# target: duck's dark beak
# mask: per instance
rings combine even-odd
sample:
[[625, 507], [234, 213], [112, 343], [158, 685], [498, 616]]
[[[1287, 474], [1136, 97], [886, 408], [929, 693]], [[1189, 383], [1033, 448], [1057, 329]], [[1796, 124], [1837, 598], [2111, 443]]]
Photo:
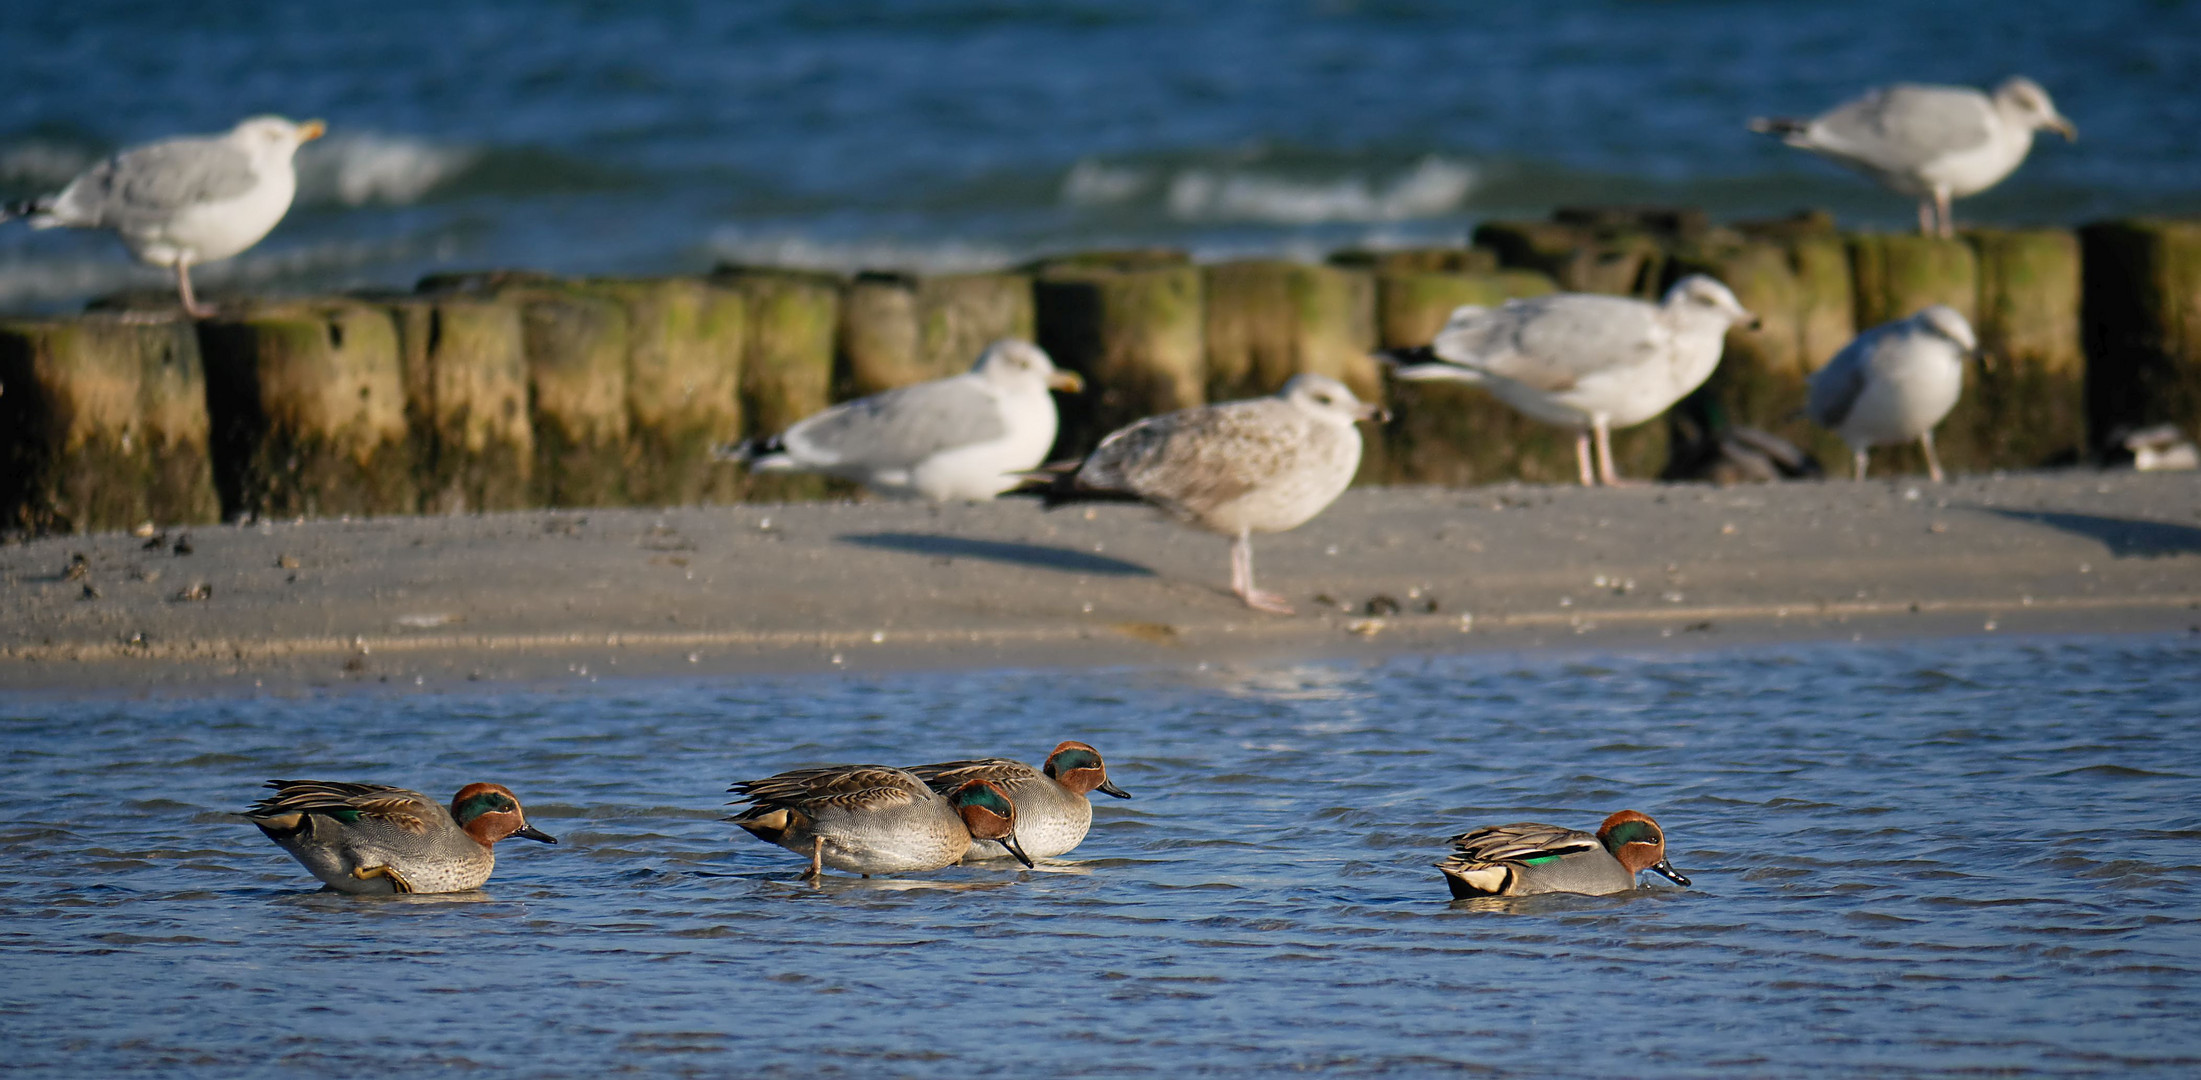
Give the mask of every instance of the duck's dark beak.
[[557, 843], [556, 838], [531, 826], [524, 825], [511, 835], [553, 845]]
[[1121, 799], [1131, 799], [1131, 795], [1110, 781], [1104, 780], [1096, 789], [1111, 796]]
[[1689, 887], [1691, 883], [1690, 879], [1671, 866], [1667, 860], [1663, 859], [1646, 869], [1658, 874], [1683, 887]]
[[1013, 832], [1009, 835], [1001, 838], [997, 841], [1027, 868], [1032, 868], [1034, 864], [1033, 860], [1026, 854]]

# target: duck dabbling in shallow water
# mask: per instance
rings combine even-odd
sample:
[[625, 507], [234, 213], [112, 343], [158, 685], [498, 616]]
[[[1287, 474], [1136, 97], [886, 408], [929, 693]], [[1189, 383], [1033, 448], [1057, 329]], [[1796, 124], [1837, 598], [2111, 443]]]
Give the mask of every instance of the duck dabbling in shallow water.
[[[1087, 743], [1066, 740], [1053, 749], [1040, 769], [1005, 758], [963, 760], [917, 766], [909, 770], [942, 795], [972, 780], [984, 780], [1007, 794], [1017, 807], [1017, 835], [1025, 853], [1035, 860], [1062, 855], [1078, 846], [1089, 831], [1093, 812], [1087, 795], [1096, 789], [1116, 798], [1129, 799], [1131, 795], [1110, 781], [1100, 753]], [[1009, 851], [997, 841], [973, 838], [966, 860], [1009, 858]]]
[[276, 792], [251, 806], [244, 816], [330, 888], [351, 894], [438, 893], [474, 890], [487, 881], [494, 867], [494, 843], [511, 835], [555, 845], [555, 838], [529, 826], [517, 797], [505, 786], [481, 782], [467, 785], [454, 796], [448, 810], [418, 792], [379, 784], [300, 780], [269, 780]]
[[1016, 839], [1016, 808], [1010, 797], [988, 781], [971, 779], [945, 794], [935, 792], [915, 775], [903, 769], [878, 765], [839, 765], [785, 772], [759, 780], [740, 782], [729, 788], [751, 806], [730, 820], [758, 838], [810, 858], [806, 877], [817, 878], [825, 866], [860, 874], [918, 872], [946, 867], [962, 859], [974, 838], [996, 840], [1028, 867], [1032, 862]]
[[1444, 873], [1454, 899], [1561, 892], [1600, 895], [1632, 891], [1639, 873], [1649, 869], [1686, 888], [1692, 883], [1666, 861], [1663, 832], [1653, 819], [1637, 811], [1623, 810], [1608, 817], [1595, 835], [1548, 824], [1520, 823], [1479, 828], [1454, 838], [1455, 854], [1435, 865]]

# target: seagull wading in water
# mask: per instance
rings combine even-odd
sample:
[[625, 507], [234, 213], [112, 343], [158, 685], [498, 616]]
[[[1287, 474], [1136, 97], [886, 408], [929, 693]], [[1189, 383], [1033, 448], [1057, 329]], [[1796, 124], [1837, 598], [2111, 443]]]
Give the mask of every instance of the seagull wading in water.
[[1255, 588], [1250, 534], [1289, 531], [1316, 516], [1344, 491], [1357, 471], [1363, 447], [1355, 422], [1387, 418], [1381, 407], [1361, 402], [1339, 381], [1313, 373], [1294, 376], [1274, 396], [1190, 408], [1141, 420], [1110, 434], [1083, 460], [1052, 466], [1009, 493], [1041, 497], [1046, 508], [1079, 502], [1124, 501], [1148, 503], [1193, 526], [1232, 538], [1232, 591], [1250, 607], [1275, 614], [1293, 614], [1281, 595]]
[[173, 268], [183, 308], [197, 318], [214, 313], [195, 299], [189, 272], [192, 265], [228, 258], [248, 249], [266, 236], [290, 208], [297, 185], [292, 159], [301, 144], [324, 135], [325, 126], [319, 119], [297, 124], [277, 116], [248, 118], [224, 135], [175, 138], [125, 150], [97, 164], [58, 193], [5, 207], [0, 218], [25, 217], [34, 229], [66, 227], [111, 229], [138, 259], [150, 265]]
[[1985, 191], [2007, 177], [2028, 155], [2036, 130], [2053, 130], [2070, 142], [2077, 139], [2077, 127], [2059, 113], [2044, 89], [2028, 78], [2012, 77], [1999, 84], [1990, 95], [1968, 87], [1898, 84], [1870, 91], [1863, 96], [1811, 119], [1756, 118], [1748, 126], [1871, 177], [1891, 190], [1917, 199], [1921, 234], [1953, 237], [1951, 200]]
[[1814, 422], [1837, 433], [1852, 448], [1856, 480], [1865, 479], [1870, 447], [1918, 439], [1934, 482], [1945, 480], [1932, 439], [1932, 429], [1949, 413], [1961, 395], [1964, 360], [1978, 351], [1977, 339], [1969, 322], [1955, 309], [1939, 304], [1924, 308], [1912, 316], [1864, 331], [1809, 378], [1806, 412]]
[[968, 373], [906, 386], [840, 404], [798, 422], [776, 437], [720, 448], [720, 457], [746, 462], [753, 472], [816, 472], [858, 482], [882, 495], [943, 500], [988, 500], [1023, 481], [1023, 474], [1041, 464], [1057, 436], [1058, 414], [1049, 390], [1075, 393], [1084, 389], [1080, 375], [1056, 369], [1043, 349], [1023, 340], [1006, 339], [989, 344]]
[[[1455, 381], [1483, 387], [1510, 406], [1535, 420], [1576, 430], [1578, 469], [1582, 485], [1621, 483], [1612, 461], [1609, 432], [1657, 417], [1706, 380], [1720, 361], [1727, 329], [1737, 321], [1753, 328], [1759, 323], [1721, 282], [1699, 274], [1678, 280], [1657, 304], [1624, 297], [1569, 292], [1509, 302], [1498, 308], [1465, 305], [1455, 310], [1430, 346], [1378, 353], [1401, 381]], [[1594, 481], [1591, 462], [1593, 437], [1597, 462]]]

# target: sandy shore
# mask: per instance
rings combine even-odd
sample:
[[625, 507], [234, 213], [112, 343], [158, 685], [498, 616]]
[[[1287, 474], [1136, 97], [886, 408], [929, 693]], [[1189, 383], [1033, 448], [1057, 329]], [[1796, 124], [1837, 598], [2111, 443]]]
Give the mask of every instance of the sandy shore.
[[1756, 487], [1652, 486], [1615, 490], [1517, 486], [1353, 491], [1308, 527], [1255, 542], [1259, 579], [1300, 606], [1295, 618], [1250, 613], [1227, 594], [1226, 543], [1129, 506], [1044, 513], [1028, 502], [946, 507], [880, 502], [654, 510], [619, 509], [205, 527], [149, 539], [125, 534], [49, 538], [0, 550], [0, 687], [58, 692], [370, 684], [445, 686], [468, 680], [551, 680], [662, 673], [1215, 662], [1464, 650], [1734, 643], [1782, 638], [1878, 639], [1942, 634], [2178, 630], [2201, 626], [2201, 475], [2072, 472], [1965, 478], [1941, 487], [1914, 479]]

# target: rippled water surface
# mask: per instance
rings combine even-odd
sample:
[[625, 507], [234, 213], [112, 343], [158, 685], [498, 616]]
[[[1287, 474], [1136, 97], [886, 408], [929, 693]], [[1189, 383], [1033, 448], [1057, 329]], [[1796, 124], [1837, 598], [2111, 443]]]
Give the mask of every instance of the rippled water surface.
[[[1283, 1071], [1601, 1075], [2190, 1074], [2201, 1067], [2201, 738], [2201, 650], [2190, 637], [1787, 646], [1695, 654], [1427, 658], [1201, 671], [1003, 672], [580, 684], [562, 688], [138, 702], [0, 701], [0, 1049], [16, 1072], [65, 1076], [1002, 1074]], [[912, 762], [1001, 751], [1034, 760], [1065, 736], [1094, 742], [1134, 801], [1103, 800], [1085, 845], [1036, 872], [973, 866], [909, 879], [798, 881], [799, 860], [720, 821], [729, 781], [827, 760]], [[272, 775], [381, 780], [447, 793], [476, 778], [510, 783], [558, 847], [510, 842], [485, 893], [376, 900], [330, 895], [233, 813]], [[1528, 819], [1588, 826], [1622, 806], [1658, 816], [1693, 887], [1616, 897], [1452, 904], [1430, 863], [1463, 826]]]

